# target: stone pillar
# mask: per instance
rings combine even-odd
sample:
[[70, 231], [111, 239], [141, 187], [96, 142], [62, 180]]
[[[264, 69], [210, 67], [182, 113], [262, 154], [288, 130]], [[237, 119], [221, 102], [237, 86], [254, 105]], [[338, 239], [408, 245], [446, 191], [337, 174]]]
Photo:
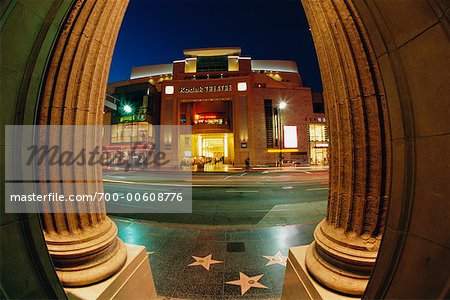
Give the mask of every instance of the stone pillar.
[[308, 249], [306, 257], [306, 266], [311, 275], [322, 284], [336, 291], [353, 295], [362, 295], [367, 284], [377, 256], [385, 221], [390, 179], [390, 144], [388, 120], [383, 87], [374, 53], [364, 27], [352, 2], [348, 0], [302, 0], [310, 25], [316, 47], [324, 89], [324, 97], [330, 132], [330, 178], [327, 217], [315, 229], [313, 242]]
[[[50, 59], [40, 104], [37, 123], [41, 125], [101, 125], [108, 74], [117, 35], [129, 0], [112, 1], [108, 0], [75, 0], [71, 10], [64, 23]], [[55, 204], [41, 216], [47, 245], [58, 275], [64, 286], [80, 286], [98, 282], [112, 275], [122, 267], [126, 260], [126, 248], [117, 235], [117, 227], [106, 215], [104, 201], [93, 203], [75, 203], [67, 202]], [[92, 194], [103, 191], [101, 165], [94, 166], [74, 166], [70, 167], [51, 166], [44, 170], [43, 178], [48, 178], [61, 180], [61, 184], [44, 183], [38, 188], [45, 192], [58, 192], [62, 194]], [[101, 132], [97, 131], [91, 136], [65, 136], [62, 142], [67, 143], [76, 151], [84, 146], [88, 149], [96, 140], [101, 142]]]

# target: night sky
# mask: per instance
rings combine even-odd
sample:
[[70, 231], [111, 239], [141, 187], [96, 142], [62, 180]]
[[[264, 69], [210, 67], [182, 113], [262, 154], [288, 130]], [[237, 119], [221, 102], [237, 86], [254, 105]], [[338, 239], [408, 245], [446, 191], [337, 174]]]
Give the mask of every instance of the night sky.
[[184, 58], [182, 49], [218, 47], [242, 47], [242, 56], [249, 56], [255, 59], [293, 60], [297, 63], [305, 85], [312, 87], [314, 91], [322, 91], [319, 69], [311, 35], [304, 12], [299, 0], [217, 0], [213, 1], [199, 0], [131, 0], [120, 31], [113, 58], [109, 80], [111, 82], [129, 79], [132, 66], [139, 66], [170, 63], [175, 60]]

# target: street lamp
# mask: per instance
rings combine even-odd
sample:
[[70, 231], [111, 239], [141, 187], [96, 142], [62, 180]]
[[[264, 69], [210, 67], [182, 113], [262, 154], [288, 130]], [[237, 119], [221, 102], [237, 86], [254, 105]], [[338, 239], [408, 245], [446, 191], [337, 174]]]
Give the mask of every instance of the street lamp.
[[123, 109], [124, 111], [125, 112], [129, 114], [130, 113], [133, 111], [132, 107], [129, 105], [124, 105]]
[[279, 153], [280, 167], [282, 167], [282, 158], [283, 160], [282, 151], [282, 133], [283, 135], [282, 128], [282, 124], [281, 111], [287, 107], [287, 106], [286, 102], [282, 101], [281, 101], [278, 106], [279, 110], [278, 114], [279, 118]]

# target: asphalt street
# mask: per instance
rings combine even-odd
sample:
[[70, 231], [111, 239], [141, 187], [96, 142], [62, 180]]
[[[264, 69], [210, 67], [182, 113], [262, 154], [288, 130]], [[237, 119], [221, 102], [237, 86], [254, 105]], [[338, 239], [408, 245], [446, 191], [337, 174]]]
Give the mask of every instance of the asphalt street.
[[[192, 213], [181, 214], [177, 213], [139, 213], [113, 214], [125, 218], [140, 219], [164, 223], [227, 226], [247, 225], [268, 226], [296, 224], [315, 223], [324, 218], [326, 211], [326, 203], [328, 191], [328, 170], [321, 168], [302, 168], [300, 169], [285, 169], [253, 170], [249, 172], [225, 173], [194, 173], [186, 177], [179, 178], [172, 176], [170, 172], [153, 172], [131, 171], [127, 172], [119, 171], [107, 172], [103, 175], [105, 192], [125, 194], [145, 191], [150, 189], [154, 191], [175, 191], [181, 186], [192, 186]], [[108, 203], [107, 207], [113, 205], [130, 205], [120, 201], [116, 203]]]

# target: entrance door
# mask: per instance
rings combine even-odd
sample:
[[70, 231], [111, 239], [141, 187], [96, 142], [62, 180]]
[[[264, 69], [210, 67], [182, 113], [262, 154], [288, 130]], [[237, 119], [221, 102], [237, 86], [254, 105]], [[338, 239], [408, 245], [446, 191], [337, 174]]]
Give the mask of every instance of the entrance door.
[[202, 157], [203, 156], [210, 158], [215, 158], [219, 159], [223, 157], [224, 155], [224, 141], [223, 137], [204, 137], [202, 143], [203, 141], [202, 147], [203, 153]]

